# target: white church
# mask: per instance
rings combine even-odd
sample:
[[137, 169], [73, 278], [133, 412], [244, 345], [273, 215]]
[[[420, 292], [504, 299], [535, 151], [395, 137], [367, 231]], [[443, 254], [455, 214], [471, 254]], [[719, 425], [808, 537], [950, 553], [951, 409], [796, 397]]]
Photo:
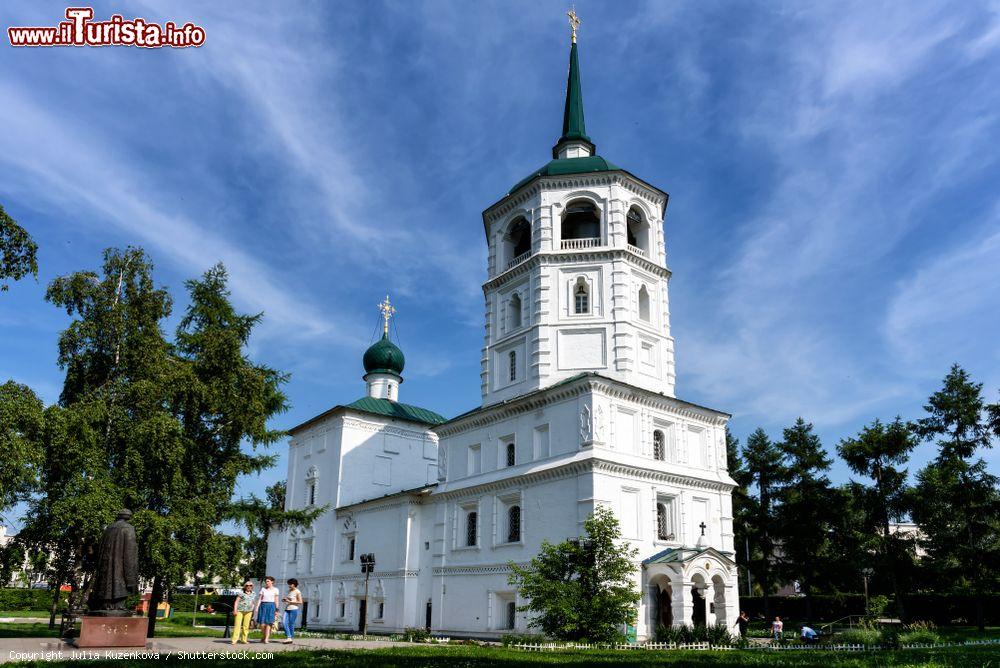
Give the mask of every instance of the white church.
[[[730, 415], [676, 398], [663, 221], [668, 194], [599, 156], [585, 128], [576, 37], [574, 24], [562, 135], [552, 150], [552, 160], [520, 182], [482, 214], [489, 255], [485, 296], [485, 334], [481, 357], [481, 406], [450, 419], [399, 400], [405, 356], [388, 336], [391, 305], [384, 301], [385, 333], [364, 355], [366, 397], [333, 407], [290, 430], [286, 507], [329, 506], [309, 530], [274, 531], [269, 538], [268, 573], [280, 580], [297, 577], [307, 603], [307, 626], [354, 631], [366, 620], [369, 634], [424, 627], [436, 634], [481, 638], [531, 630], [517, 593], [508, 583], [509, 563], [528, 563], [544, 539], [554, 542], [580, 535], [586, 518], [601, 504], [615, 510], [624, 537], [639, 550], [634, 579], [642, 595], [635, 632], [640, 640], [653, 637], [657, 625], [734, 623], [738, 613], [737, 569], [734, 560], [731, 495], [735, 483], [727, 472], [724, 430]], [[366, 597], [360, 555], [376, 556]]]

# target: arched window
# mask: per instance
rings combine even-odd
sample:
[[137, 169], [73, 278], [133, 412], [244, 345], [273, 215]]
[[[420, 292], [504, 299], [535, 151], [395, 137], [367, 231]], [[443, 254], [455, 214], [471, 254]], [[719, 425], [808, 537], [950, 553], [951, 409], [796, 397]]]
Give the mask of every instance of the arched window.
[[629, 210], [626, 217], [627, 238], [627, 242], [633, 251], [639, 251], [639, 254], [648, 257], [650, 246], [649, 240], [650, 236], [649, 232], [650, 228], [643, 215], [638, 207], [633, 206]]
[[[561, 238], [563, 242], [563, 248], [590, 247], [599, 245], [601, 234], [600, 217], [594, 204], [584, 199], [570, 203], [567, 207], [562, 219], [561, 228]], [[583, 244], [567, 244], [568, 241], [589, 239], [593, 243]]]
[[640, 319], [647, 322], [650, 322], [650, 297], [646, 286], [642, 285], [639, 290], [638, 295], [638, 310]]
[[590, 313], [590, 299], [589, 288], [585, 279], [582, 277], [578, 278], [573, 291], [574, 297], [574, 314], [586, 314]]
[[506, 466], [510, 467], [516, 465], [516, 450], [515, 443], [511, 442], [506, 445]]
[[653, 458], [660, 461], [665, 461], [664, 433], [657, 429], [653, 434]]
[[508, 317], [510, 330], [520, 327], [522, 323], [522, 304], [521, 299], [518, 293], [514, 293], [511, 297], [508, 304]]
[[466, 517], [466, 546], [477, 546], [477, 512], [471, 510]]
[[508, 542], [517, 542], [521, 540], [521, 508], [517, 505], [513, 505], [508, 510], [508, 534], [507, 538]]
[[669, 532], [668, 511], [665, 503], [657, 503], [657, 540], [672, 540], [673, 536]]
[[507, 511], [507, 543], [515, 543], [521, 539], [521, 506], [511, 506]]
[[503, 244], [504, 252], [502, 260], [503, 264], [499, 269], [503, 271], [512, 267], [524, 260], [531, 250], [531, 226], [524, 217], [519, 217], [510, 224], [503, 238]]
[[517, 376], [517, 358], [516, 351], [510, 351], [508, 355], [509, 367], [509, 381], [512, 382], [516, 380]]

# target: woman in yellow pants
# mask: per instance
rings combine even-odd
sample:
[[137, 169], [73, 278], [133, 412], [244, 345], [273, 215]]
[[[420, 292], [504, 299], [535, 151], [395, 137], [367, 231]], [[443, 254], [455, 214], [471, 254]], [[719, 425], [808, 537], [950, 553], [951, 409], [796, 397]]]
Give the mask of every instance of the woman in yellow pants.
[[238, 594], [234, 606], [234, 612], [235, 620], [231, 643], [236, 645], [242, 631], [242, 643], [247, 645], [250, 626], [254, 611], [256, 594], [253, 589], [254, 584], [250, 581], [246, 581], [243, 586], [243, 590]]

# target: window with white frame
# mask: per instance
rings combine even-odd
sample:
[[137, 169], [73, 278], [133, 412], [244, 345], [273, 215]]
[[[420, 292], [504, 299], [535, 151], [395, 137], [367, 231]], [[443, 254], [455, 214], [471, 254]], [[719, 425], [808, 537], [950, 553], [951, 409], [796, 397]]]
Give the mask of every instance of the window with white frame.
[[665, 461], [665, 440], [664, 433], [658, 429], [653, 431], [653, 459], [660, 461]]
[[342, 560], [348, 562], [354, 561], [356, 552], [356, 535], [352, 533], [348, 534], [343, 534], [342, 546], [343, 544], [342, 553]]
[[465, 546], [470, 547], [476, 546], [478, 543], [478, 512], [473, 510], [466, 513], [465, 520]]
[[650, 296], [646, 285], [641, 285], [638, 292], [638, 314], [640, 319], [646, 322], [651, 322], [651, 317]]
[[494, 593], [494, 625], [497, 630], [512, 630], [516, 629], [517, 613], [516, 597], [514, 593], [510, 592]]
[[514, 349], [508, 352], [509, 381], [513, 382], [517, 380], [517, 353]]
[[577, 280], [573, 289], [573, 313], [577, 315], [589, 314], [591, 312], [590, 303], [590, 292], [589, 287], [585, 278], [581, 276]]
[[495, 506], [496, 528], [496, 539], [499, 544], [521, 542], [523, 534], [523, 519], [521, 493], [515, 493], [497, 497]]
[[547, 458], [550, 454], [550, 444], [549, 425], [545, 424], [534, 428], [533, 433], [533, 458], [536, 460]]
[[346, 602], [347, 601], [343, 600], [338, 601], [337, 616], [338, 619], [344, 619], [346, 616]]
[[292, 541], [291, 546], [291, 551], [290, 562], [297, 562], [299, 554], [299, 542], [297, 539]]
[[479, 474], [482, 470], [482, 450], [480, 444], [473, 444], [468, 447], [467, 464], [467, 469], [468, 475], [474, 475]]
[[382, 621], [384, 618], [385, 609], [385, 605], [384, 601], [379, 601], [376, 607], [376, 618], [375, 616], [376, 621]]
[[507, 542], [519, 542], [521, 539], [521, 507], [518, 505], [513, 505], [507, 509]]
[[508, 303], [508, 317], [509, 329], [513, 330], [522, 326], [522, 302], [519, 294], [515, 292], [511, 296]]
[[314, 465], [307, 470], [305, 480], [305, 502], [307, 506], [313, 506], [316, 504], [317, 496], [317, 488], [319, 476], [319, 469]]
[[675, 531], [674, 512], [674, 497], [662, 496], [658, 496], [656, 503], [656, 536], [657, 540], [666, 541], [674, 541], [676, 535]]
[[516, 446], [515, 442], [511, 440], [504, 445], [505, 467], [511, 467], [516, 465]]
[[457, 548], [465, 548], [478, 547], [479, 543], [479, 506], [478, 502], [470, 502], [458, 506], [456, 513], [456, 539], [455, 543]]

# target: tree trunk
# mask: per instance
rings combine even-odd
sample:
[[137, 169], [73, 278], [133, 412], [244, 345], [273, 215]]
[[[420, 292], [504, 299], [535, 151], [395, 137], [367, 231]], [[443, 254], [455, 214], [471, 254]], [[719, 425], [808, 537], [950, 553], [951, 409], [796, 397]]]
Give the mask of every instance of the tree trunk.
[[52, 600], [50, 610], [49, 629], [55, 629], [56, 622], [55, 621], [56, 615], [58, 608], [60, 596], [60, 586], [58, 582], [50, 583], [53, 589]]
[[154, 577], [152, 591], [147, 614], [149, 622], [148, 623], [147, 638], [154, 638], [158, 606], [163, 598], [163, 581], [161, 576], [158, 575]]

